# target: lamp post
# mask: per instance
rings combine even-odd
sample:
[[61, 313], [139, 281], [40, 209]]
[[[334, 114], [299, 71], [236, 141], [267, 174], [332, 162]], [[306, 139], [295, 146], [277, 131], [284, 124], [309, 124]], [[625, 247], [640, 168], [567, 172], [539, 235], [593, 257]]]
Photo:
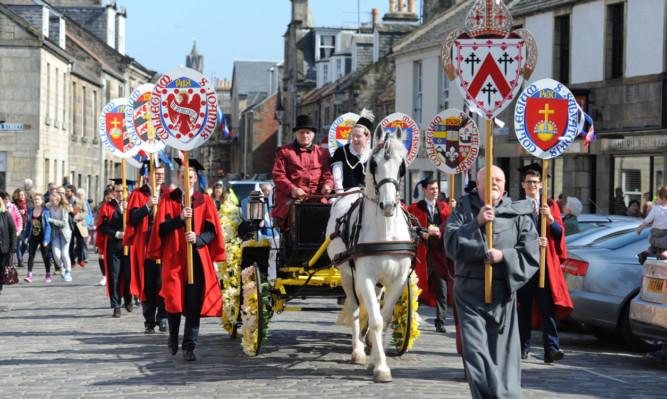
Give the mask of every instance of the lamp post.
[[277, 141], [277, 147], [281, 147], [282, 145], [283, 126], [283, 122], [285, 115], [285, 110], [282, 105], [281, 94], [279, 91], [275, 112], [275, 120], [277, 120], [279, 124], [278, 134]]
[[260, 191], [252, 191], [249, 195], [249, 200], [246, 206], [246, 214], [248, 219], [252, 224], [254, 228], [254, 238], [257, 242], [259, 234], [259, 225], [264, 219], [264, 203], [262, 200], [264, 194]]

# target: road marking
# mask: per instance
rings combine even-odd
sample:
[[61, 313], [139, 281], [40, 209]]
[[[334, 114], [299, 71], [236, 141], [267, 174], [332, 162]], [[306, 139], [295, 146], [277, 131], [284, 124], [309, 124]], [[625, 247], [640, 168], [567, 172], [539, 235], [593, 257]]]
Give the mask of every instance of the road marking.
[[615, 381], [625, 384], [628, 384], [628, 382], [615, 378], [590, 370], [583, 368], [579, 368], [580, 370], [585, 371], [589, 373], [593, 374], [597, 376], [609, 379]]

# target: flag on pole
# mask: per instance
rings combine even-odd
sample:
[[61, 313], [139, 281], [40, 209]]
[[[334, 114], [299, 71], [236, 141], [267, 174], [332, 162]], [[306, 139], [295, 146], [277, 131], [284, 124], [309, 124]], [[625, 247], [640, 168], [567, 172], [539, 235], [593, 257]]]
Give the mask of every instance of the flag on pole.
[[223, 136], [226, 138], [230, 138], [232, 135], [231, 131], [228, 128], [225, 116], [220, 107], [218, 105], [218, 113], [217, 115], [218, 119], [218, 123], [220, 126], [223, 132]]

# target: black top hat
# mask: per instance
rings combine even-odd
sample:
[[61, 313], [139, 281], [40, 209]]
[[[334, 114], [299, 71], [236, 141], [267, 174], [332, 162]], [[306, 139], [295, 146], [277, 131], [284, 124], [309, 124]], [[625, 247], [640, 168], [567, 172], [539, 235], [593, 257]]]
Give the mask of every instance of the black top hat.
[[[522, 175], [522, 180], [524, 179], [528, 171], [538, 172], [538, 176], [542, 179], [542, 165], [541, 165], [537, 163], [531, 163], [531, 164], [523, 166], [517, 169]], [[552, 176], [548, 175], [549, 179]]]
[[312, 118], [308, 115], [298, 115], [296, 119], [296, 123], [295, 127], [292, 128], [292, 131], [295, 132], [300, 129], [307, 129], [312, 131], [316, 134], [318, 130]]
[[[202, 171], [206, 170], [205, 169], [196, 159], [190, 158], [188, 164], [189, 164], [189, 168], [191, 168], [198, 172]], [[173, 157], [174, 161], [179, 167], [183, 167], [183, 164], [180, 158], [176, 157]]]
[[[122, 178], [111, 178], [113, 179], [108, 179], [112, 182], [117, 185], [122, 185], [123, 181]], [[134, 185], [136, 182], [135, 180], [127, 179], [125, 180], [127, 185], [130, 186]]]

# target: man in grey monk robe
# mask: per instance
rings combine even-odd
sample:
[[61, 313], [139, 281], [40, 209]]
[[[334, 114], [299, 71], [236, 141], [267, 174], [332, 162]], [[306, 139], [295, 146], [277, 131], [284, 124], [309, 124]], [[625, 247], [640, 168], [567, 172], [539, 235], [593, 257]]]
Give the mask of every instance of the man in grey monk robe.
[[[457, 206], [449, 217], [444, 238], [447, 255], [455, 260], [456, 276], [454, 288], [454, 297], [460, 325], [463, 348], [463, 358], [471, 391], [473, 398], [521, 398], [521, 374], [520, 341], [516, 308], [516, 291], [537, 272], [539, 264], [538, 234], [532, 216], [532, 207], [526, 201], [514, 202], [504, 193], [505, 177], [501, 169], [493, 165], [492, 176], [492, 206], [484, 204], [485, 190], [485, 169], [480, 170], [476, 181], [478, 189], [461, 198]], [[484, 302], [484, 275], [485, 263], [493, 264], [492, 302], [488, 304]], [[493, 222], [493, 248], [488, 251], [484, 225], [488, 222]]]

